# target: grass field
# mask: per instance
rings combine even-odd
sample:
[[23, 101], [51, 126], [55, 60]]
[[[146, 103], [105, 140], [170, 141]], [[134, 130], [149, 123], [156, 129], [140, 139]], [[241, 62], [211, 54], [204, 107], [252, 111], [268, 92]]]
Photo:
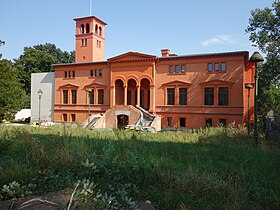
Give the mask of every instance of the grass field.
[[73, 189], [80, 182], [77, 194], [81, 201], [80, 207], [90, 206], [94, 209], [137, 209], [135, 200], [149, 200], [158, 209], [280, 209], [280, 148], [273, 142], [263, 142], [256, 147], [248, 137], [244, 129], [224, 128], [213, 128], [191, 132], [184, 132], [180, 131], [151, 133], [124, 131], [89, 131], [78, 127], [74, 128], [64, 126], [48, 128], [20, 127], [6, 127], [0, 126], [0, 199], [4, 200], [14, 197], [41, 194], [58, 191], [69, 187]]

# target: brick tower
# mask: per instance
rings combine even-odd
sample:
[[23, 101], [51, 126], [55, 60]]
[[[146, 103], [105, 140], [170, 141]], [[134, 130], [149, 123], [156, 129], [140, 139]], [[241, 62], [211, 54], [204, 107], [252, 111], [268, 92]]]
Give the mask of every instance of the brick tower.
[[76, 21], [76, 63], [87, 62], [94, 62], [103, 61], [104, 59], [105, 34], [105, 26], [107, 25], [105, 22], [94, 16], [91, 16], [87, 17], [73, 19]]

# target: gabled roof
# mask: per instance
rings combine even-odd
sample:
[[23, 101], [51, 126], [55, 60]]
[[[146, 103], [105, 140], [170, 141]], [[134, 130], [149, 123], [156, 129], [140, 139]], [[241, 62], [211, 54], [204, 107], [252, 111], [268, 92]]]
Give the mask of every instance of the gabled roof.
[[211, 80], [204, 82], [203, 82], [199, 84], [203, 86], [208, 85], [232, 85], [235, 83], [233, 82], [224, 80], [214, 79], [215, 80]]
[[59, 86], [59, 89], [64, 88], [79, 88], [79, 85], [77, 85], [72, 83], [69, 83]]
[[108, 59], [108, 62], [113, 63], [119, 62], [136, 61], [154, 60], [156, 60], [157, 57], [152, 55], [144, 54], [136, 52], [128, 52], [123, 54], [122, 54], [118, 56], [113, 57]]
[[162, 84], [163, 88], [165, 86], [190, 86], [191, 84], [192, 83], [176, 80], [174, 81], [173, 81]]
[[99, 82], [94, 82], [96, 81], [93, 82], [89, 84], [84, 86], [84, 89], [91, 87], [108, 87], [104, 84]]

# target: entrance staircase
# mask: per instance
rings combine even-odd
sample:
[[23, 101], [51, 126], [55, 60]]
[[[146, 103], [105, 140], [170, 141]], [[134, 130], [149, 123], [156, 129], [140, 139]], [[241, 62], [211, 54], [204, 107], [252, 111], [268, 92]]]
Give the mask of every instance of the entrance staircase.
[[120, 115], [124, 115], [128, 116], [128, 123], [125, 127], [126, 129], [155, 132], [161, 130], [161, 119], [159, 115], [149, 113], [149, 112], [139, 106], [127, 105], [117, 105], [107, 110], [105, 113], [101, 114], [93, 114], [83, 123], [83, 127], [85, 128], [94, 129], [110, 129], [117, 128], [117, 116]]

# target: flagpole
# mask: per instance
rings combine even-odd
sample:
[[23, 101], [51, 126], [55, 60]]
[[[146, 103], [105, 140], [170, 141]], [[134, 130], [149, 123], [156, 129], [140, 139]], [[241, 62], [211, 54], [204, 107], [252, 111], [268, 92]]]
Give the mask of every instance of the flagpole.
[[90, 16], [92, 16], [92, 0], [90, 0]]

